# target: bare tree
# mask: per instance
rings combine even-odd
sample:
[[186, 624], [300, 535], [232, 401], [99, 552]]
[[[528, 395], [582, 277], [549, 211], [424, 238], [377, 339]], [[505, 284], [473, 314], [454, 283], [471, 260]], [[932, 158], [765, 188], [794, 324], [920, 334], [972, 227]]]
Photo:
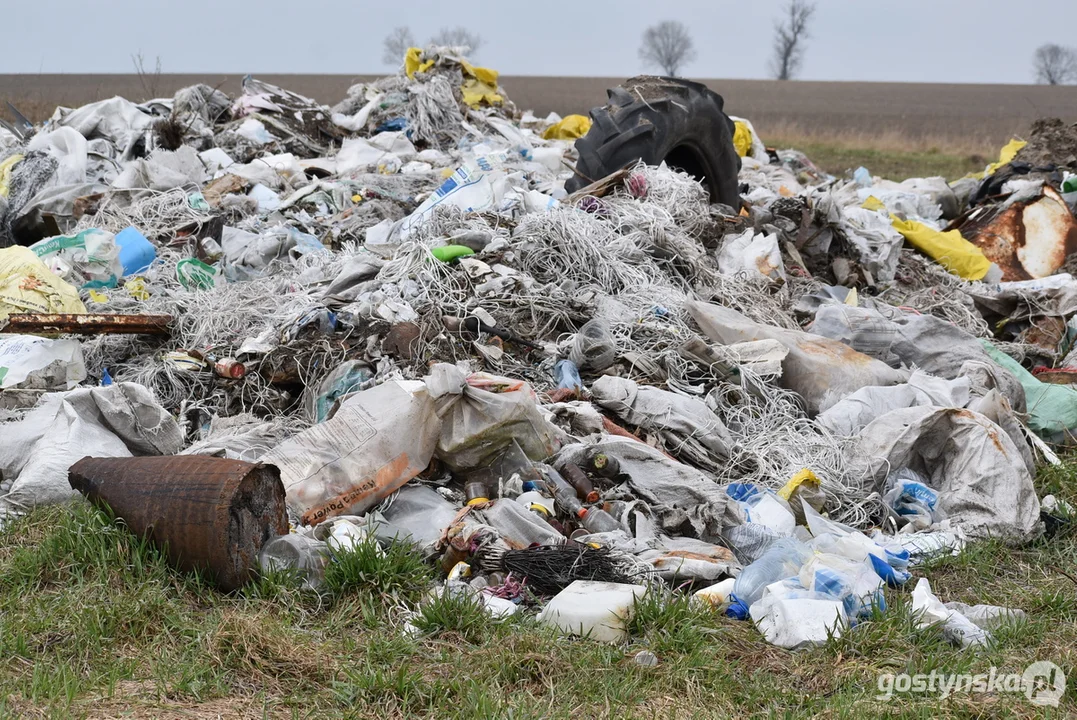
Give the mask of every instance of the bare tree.
[[1077, 53], [1073, 49], [1053, 44], [1045, 44], [1037, 49], [1034, 56], [1034, 66], [1037, 82], [1042, 84], [1057, 85], [1067, 84], [1077, 81]]
[[458, 47], [467, 47], [470, 55], [475, 55], [484, 43], [480, 36], [464, 27], [460, 26], [454, 28], [443, 28], [430, 39], [430, 44], [439, 46]]
[[783, 11], [783, 16], [775, 25], [775, 37], [773, 45], [773, 56], [770, 69], [773, 76], [779, 80], [790, 80], [798, 73], [802, 64], [805, 42], [810, 37], [808, 27], [817, 7], [807, 0], [790, 0]]
[[643, 35], [638, 57], [648, 65], [659, 67], [667, 76], [675, 76], [681, 67], [696, 58], [693, 42], [687, 27], [679, 21], [665, 21], [647, 28]]
[[142, 51], [140, 49], [137, 54], [132, 56], [132, 61], [144, 95], [143, 100], [153, 99], [159, 97], [159, 92], [162, 71], [160, 56], [156, 56], [155, 67], [151, 70], [146, 67], [146, 60]]
[[393, 29], [385, 38], [383, 42], [383, 55], [382, 60], [385, 65], [396, 66], [401, 64], [408, 49], [416, 44], [410, 29], [406, 26], [400, 26]]

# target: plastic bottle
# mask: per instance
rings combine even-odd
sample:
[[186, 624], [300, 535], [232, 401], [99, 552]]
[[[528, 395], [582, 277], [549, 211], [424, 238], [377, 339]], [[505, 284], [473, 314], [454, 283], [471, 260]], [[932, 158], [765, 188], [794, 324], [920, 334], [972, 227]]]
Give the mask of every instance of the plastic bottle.
[[563, 512], [573, 517], [582, 517], [585, 511], [577, 496], [575, 489], [554, 469], [547, 465], [542, 465], [541, 470], [547, 481], [547, 486], [554, 498], [558, 508]]
[[611, 532], [617, 530], [623, 530], [622, 525], [611, 515], [600, 508], [594, 507], [585, 509], [585, 513], [582, 517], [582, 524], [587, 530], [593, 533]]
[[590, 459], [590, 467], [591, 471], [600, 476], [605, 478], [612, 479], [616, 478], [620, 473], [620, 467], [617, 459], [604, 453], [596, 453]]
[[750, 606], [760, 599], [767, 585], [797, 574], [805, 561], [811, 554], [811, 550], [799, 541], [789, 538], [781, 538], [773, 543], [762, 556], [744, 568], [736, 580], [732, 594], [733, 602], [727, 611], [730, 616], [740, 619], [747, 618]]
[[617, 347], [608, 324], [603, 320], [593, 319], [584, 324], [577, 333], [569, 358], [578, 368], [596, 372], [600, 372], [608, 368], [615, 361], [617, 354]]
[[571, 464], [566, 464], [563, 468], [563, 474], [565, 478], [575, 490], [578, 498], [583, 502], [592, 503], [599, 501], [599, 493], [595, 490], [591, 481], [586, 475], [578, 466]]
[[305, 535], [292, 533], [273, 538], [264, 544], [259, 555], [259, 564], [264, 571], [296, 571], [303, 578], [305, 587], [315, 589], [321, 585], [329, 556], [327, 544]]

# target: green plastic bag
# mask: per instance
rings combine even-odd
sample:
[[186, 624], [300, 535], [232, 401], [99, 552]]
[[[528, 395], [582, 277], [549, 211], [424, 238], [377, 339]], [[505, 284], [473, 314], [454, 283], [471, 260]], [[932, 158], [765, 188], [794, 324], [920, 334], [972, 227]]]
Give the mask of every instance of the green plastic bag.
[[1012, 373], [1025, 389], [1029, 428], [1046, 441], [1058, 444], [1072, 444], [1077, 437], [1077, 390], [1067, 386], [1041, 382], [1017, 362], [985, 340], [981, 341], [993, 361]]

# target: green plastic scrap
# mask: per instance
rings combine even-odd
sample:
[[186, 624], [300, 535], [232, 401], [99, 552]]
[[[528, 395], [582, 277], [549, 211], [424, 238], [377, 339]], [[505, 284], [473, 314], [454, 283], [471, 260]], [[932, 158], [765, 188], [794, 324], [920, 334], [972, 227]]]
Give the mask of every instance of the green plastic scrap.
[[216, 283], [217, 269], [195, 258], [188, 258], [178, 262], [176, 269], [177, 278], [185, 289], [211, 289]]
[[431, 248], [430, 253], [437, 259], [447, 263], [459, 258], [474, 255], [475, 251], [468, 247], [461, 245], [448, 245]]
[[1048, 442], [1062, 443], [1077, 434], [1077, 390], [1066, 386], [1041, 382], [1016, 361], [985, 340], [980, 340], [994, 362], [1012, 373], [1019, 381], [1025, 390], [1029, 428]]

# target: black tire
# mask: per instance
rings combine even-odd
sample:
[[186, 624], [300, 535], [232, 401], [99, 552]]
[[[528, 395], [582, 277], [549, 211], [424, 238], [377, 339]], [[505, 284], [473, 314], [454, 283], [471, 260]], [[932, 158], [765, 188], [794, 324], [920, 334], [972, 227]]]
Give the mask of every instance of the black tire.
[[566, 182], [566, 190], [571, 193], [640, 160], [650, 165], [659, 165], [662, 161], [701, 180], [709, 192], [711, 200], [739, 209], [740, 202], [738, 178], [741, 161], [733, 145], [734, 124], [723, 111], [724, 102], [722, 97], [700, 83], [669, 77], [639, 76], [627, 80], [622, 86], [608, 90], [609, 101], [606, 106], [593, 109], [590, 113], [593, 124], [588, 133], [575, 143], [579, 156], [575, 175]]

